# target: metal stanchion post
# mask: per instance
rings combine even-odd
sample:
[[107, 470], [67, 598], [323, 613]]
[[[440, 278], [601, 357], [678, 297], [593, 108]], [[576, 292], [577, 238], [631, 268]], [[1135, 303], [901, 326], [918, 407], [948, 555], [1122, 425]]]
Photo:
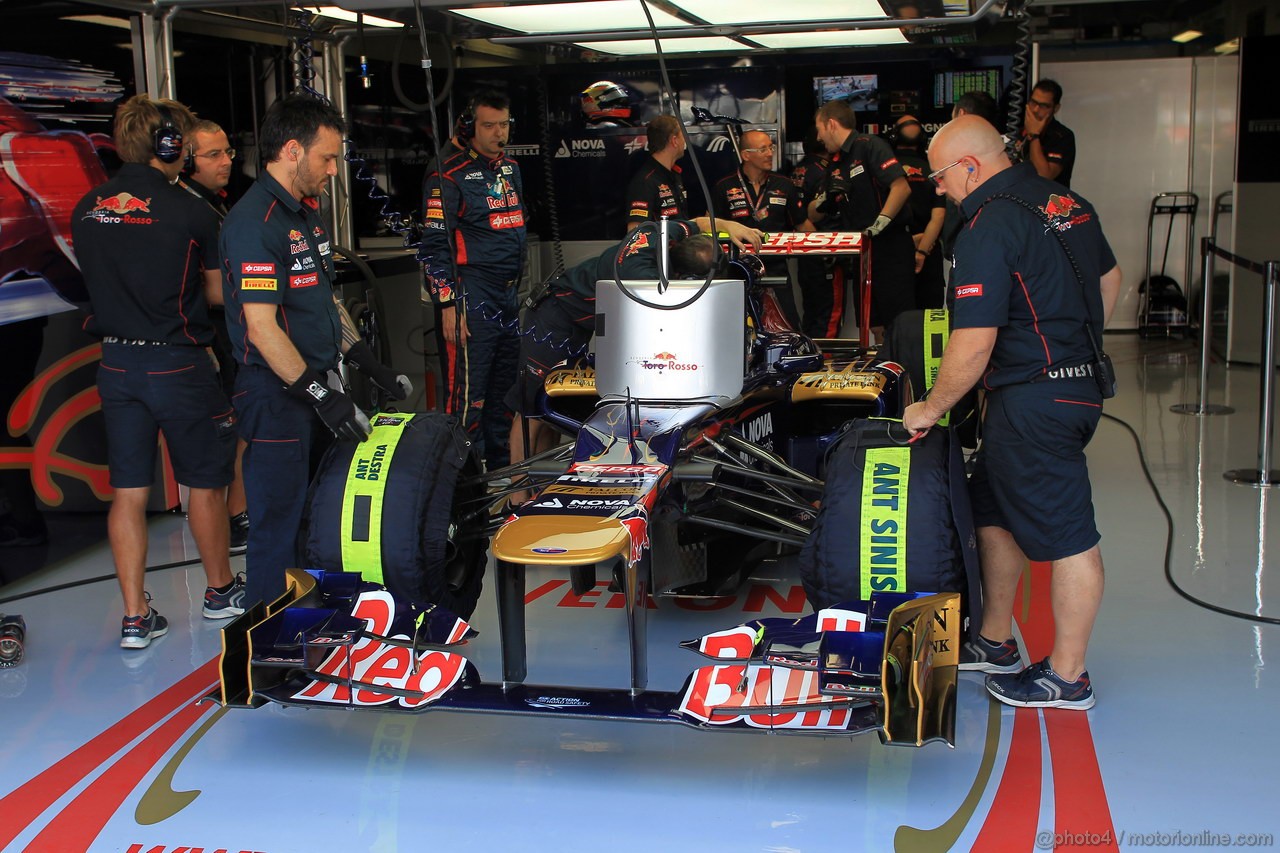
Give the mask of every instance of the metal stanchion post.
[[1198, 403], [1183, 403], [1172, 405], [1169, 411], [1181, 414], [1208, 415], [1233, 413], [1234, 409], [1228, 406], [1207, 403], [1208, 376], [1210, 355], [1210, 338], [1212, 314], [1212, 285], [1214, 249], [1211, 237], [1202, 237], [1201, 241], [1202, 291], [1201, 350]]
[[1275, 315], [1277, 300], [1278, 274], [1280, 270], [1280, 261], [1267, 261], [1264, 266], [1264, 286], [1265, 290], [1264, 309], [1263, 343], [1261, 371], [1258, 466], [1256, 470], [1236, 469], [1225, 472], [1224, 477], [1232, 482], [1250, 484], [1260, 487], [1270, 487], [1280, 484], [1280, 471], [1271, 470], [1273, 430], [1274, 382], [1276, 353], [1275, 348]]

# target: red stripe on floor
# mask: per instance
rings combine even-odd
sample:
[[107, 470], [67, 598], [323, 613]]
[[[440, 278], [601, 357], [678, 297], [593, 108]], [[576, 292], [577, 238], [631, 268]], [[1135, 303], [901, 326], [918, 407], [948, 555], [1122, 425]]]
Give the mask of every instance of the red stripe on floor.
[[[1043, 713], [1049, 746], [1054, 783], [1055, 831], [1062, 836], [1086, 834], [1092, 850], [1119, 849], [1097, 758], [1087, 714], [1079, 711], [1046, 709]], [[1110, 839], [1109, 845], [1094, 839]]]
[[984, 823], [971, 849], [980, 853], [1027, 853], [1036, 849], [1041, 793], [1041, 744], [1039, 716], [1036, 709], [1015, 709], [1013, 730], [1009, 750], [996, 794]]
[[215, 658], [100, 734], [0, 800], [0, 813], [5, 817], [0, 823], [0, 849], [4, 848], [45, 810], [96, 768], [141, 734], [182, 705], [203, 694], [217, 677], [217, 662]]
[[89, 785], [65, 808], [59, 812], [25, 849], [29, 853], [57, 850], [90, 850], [93, 842], [123, 802], [168, 751], [211, 707], [192, 702], [173, 715], [135, 747], [127, 752]]

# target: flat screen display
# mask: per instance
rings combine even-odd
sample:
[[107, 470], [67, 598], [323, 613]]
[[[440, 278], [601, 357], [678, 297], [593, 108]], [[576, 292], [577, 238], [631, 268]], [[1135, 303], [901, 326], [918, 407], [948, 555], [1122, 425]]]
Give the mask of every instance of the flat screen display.
[[963, 95], [972, 91], [982, 91], [998, 101], [1001, 95], [1000, 84], [1000, 68], [986, 68], [980, 69], [939, 72], [935, 74], [934, 107], [944, 107], [953, 104]]
[[844, 100], [856, 111], [877, 111], [879, 107], [878, 75], [874, 74], [856, 75], [824, 76], [814, 78], [815, 99], [819, 106], [833, 100]]

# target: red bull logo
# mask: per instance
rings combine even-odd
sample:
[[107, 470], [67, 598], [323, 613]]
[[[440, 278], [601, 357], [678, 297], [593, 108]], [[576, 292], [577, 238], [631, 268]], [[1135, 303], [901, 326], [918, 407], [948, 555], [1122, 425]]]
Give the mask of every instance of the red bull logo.
[[115, 195], [106, 197], [97, 197], [91, 212], [102, 212], [120, 214], [139, 212], [150, 212], [150, 198], [142, 199], [127, 192], [121, 192]]
[[675, 355], [668, 352], [663, 352], [661, 353], [655, 354], [654, 359], [658, 359], [670, 361], [674, 361], [677, 357]]
[[1041, 209], [1046, 215], [1052, 218], [1064, 217], [1070, 214], [1074, 210], [1080, 208], [1080, 203], [1068, 195], [1051, 194], [1047, 202]]
[[296, 229], [292, 229], [289, 233], [289, 240], [295, 242], [300, 241], [304, 238], [302, 232]]

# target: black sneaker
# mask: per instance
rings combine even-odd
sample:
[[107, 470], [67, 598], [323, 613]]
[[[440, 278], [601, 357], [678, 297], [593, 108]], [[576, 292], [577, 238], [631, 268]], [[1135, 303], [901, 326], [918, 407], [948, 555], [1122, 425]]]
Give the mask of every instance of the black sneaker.
[[1087, 671], [1082, 673], [1076, 681], [1066, 681], [1051, 670], [1048, 657], [1016, 674], [987, 675], [986, 688], [1001, 703], [1019, 707], [1058, 708], [1078, 710], [1087, 710], [1095, 705], [1095, 697]]
[[234, 550], [246, 548], [247, 544], [247, 539], [249, 531], [249, 520], [247, 510], [230, 518], [230, 548]]
[[157, 638], [167, 633], [168, 627], [167, 621], [155, 608], [150, 606], [150, 596], [147, 595], [148, 613], [144, 616], [131, 617], [125, 616], [122, 621], [121, 641], [120, 646], [126, 649], [144, 649], [148, 647], [153, 639]]
[[212, 619], [223, 619], [238, 616], [244, 613], [245, 580], [243, 574], [236, 574], [230, 589], [225, 592], [220, 593], [210, 586], [206, 588], [202, 613], [205, 618]]
[[960, 649], [958, 670], [1003, 673], [1019, 672], [1024, 665], [1016, 640], [1012, 638], [1001, 643], [993, 643], [980, 635], [977, 639], [964, 642]]

